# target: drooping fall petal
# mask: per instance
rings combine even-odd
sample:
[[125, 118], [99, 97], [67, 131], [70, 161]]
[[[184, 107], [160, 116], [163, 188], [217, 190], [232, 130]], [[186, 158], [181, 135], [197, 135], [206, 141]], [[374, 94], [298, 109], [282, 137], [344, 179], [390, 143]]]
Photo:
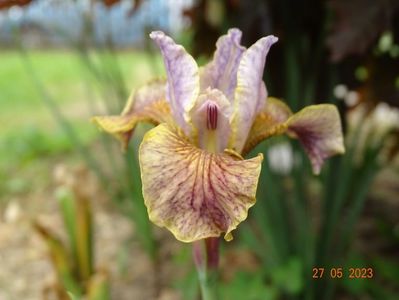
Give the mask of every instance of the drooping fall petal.
[[237, 154], [230, 152], [215, 154], [195, 147], [184, 137], [183, 133], [174, 127], [165, 123], [147, 132], [140, 147], [139, 156], [144, 198], [148, 211], [150, 219], [159, 226], [168, 228], [179, 241], [190, 242], [209, 237], [216, 237], [224, 233], [226, 241], [231, 239], [231, 232], [247, 217], [248, 209], [254, 205], [258, 179], [261, 167], [262, 155], [245, 161]]
[[198, 67], [196, 61], [186, 51], [183, 46], [176, 44], [171, 38], [160, 31], [155, 31], [150, 34], [151, 39], [153, 39], [160, 49], [163, 57], [168, 79], [167, 92], [167, 97], [174, 117], [177, 124], [184, 130], [186, 134], [189, 134], [191, 130], [191, 122], [188, 113], [193, 106], [199, 94], [200, 86]]
[[336, 154], [342, 154], [345, 152], [340, 117], [337, 109], [334, 105], [326, 104], [319, 105], [314, 105], [306, 107], [299, 112], [295, 114], [287, 120], [288, 131], [296, 136], [302, 144], [310, 159], [314, 173], [319, 174], [325, 159]]
[[201, 76], [201, 90], [205, 90], [209, 87], [213, 89], [216, 88], [223, 92], [227, 98], [232, 102], [233, 101], [234, 91], [237, 81], [237, 72], [240, 60], [241, 57], [246, 48], [240, 45], [242, 33], [239, 29], [234, 28], [229, 30], [227, 34], [220, 37], [216, 44], [216, 50], [212, 61], [202, 68], [200, 72]]
[[229, 146], [236, 151], [240, 152], [243, 148], [248, 134], [254, 120], [261, 96], [265, 96], [265, 90], [262, 90], [262, 86], [263, 82], [262, 78], [267, 55], [270, 48], [278, 39], [273, 36], [269, 36], [260, 39], [243, 53], [239, 65], [237, 73], [237, 84], [234, 96], [234, 113], [232, 127], [232, 135], [230, 139]]
[[341, 154], [345, 152], [342, 131], [339, 114], [335, 106], [328, 104], [314, 105], [306, 107], [296, 114], [292, 114], [291, 110], [280, 100], [273, 98], [269, 98], [266, 105], [265, 110], [256, 117], [245, 145], [242, 152], [243, 156], [250, 151], [260, 142], [269, 137], [286, 133], [290, 136], [296, 138], [300, 141], [309, 157], [312, 164], [313, 172], [318, 174], [325, 159], [336, 154]]
[[107, 116], [97, 116], [92, 118], [92, 121], [96, 123], [102, 130], [112, 134], [120, 140], [124, 150], [126, 148], [137, 123], [143, 121], [152, 123], [156, 125], [162, 122], [172, 122], [172, 117], [170, 113], [170, 109], [165, 97], [166, 91], [165, 87], [167, 83], [163, 80], [155, 80], [139, 88], [129, 99], [121, 115]]

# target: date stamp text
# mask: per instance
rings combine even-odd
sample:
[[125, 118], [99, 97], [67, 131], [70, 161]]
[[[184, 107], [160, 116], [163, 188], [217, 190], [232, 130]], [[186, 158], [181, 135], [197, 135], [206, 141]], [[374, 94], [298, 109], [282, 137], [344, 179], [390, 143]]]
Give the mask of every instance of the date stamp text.
[[367, 268], [347, 268], [347, 269], [340, 267], [333, 267], [328, 269], [321, 267], [314, 267], [312, 270], [313, 274], [312, 279], [320, 279], [326, 277], [334, 279], [346, 278], [353, 279], [369, 279], [373, 278], [374, 274], [374, 269], [369, 267]]

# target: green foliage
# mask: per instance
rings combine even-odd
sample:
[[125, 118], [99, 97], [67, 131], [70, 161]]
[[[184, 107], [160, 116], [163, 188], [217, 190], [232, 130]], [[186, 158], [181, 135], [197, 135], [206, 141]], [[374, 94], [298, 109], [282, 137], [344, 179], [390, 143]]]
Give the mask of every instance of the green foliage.
[[28, 127], [24, 127], [18, 130], [10, 132], [2, 137], [0, 144], [0, 152], [4, 158], [6, 154], [7, 160], [3, 159], [0, 162], [4, 167], [13, 165], [14, 166], [22, 166], [34, 160], [73, 150], [73, 146], [67, 138], [66, 136], [61, 133], [54, 133], [56, 134], [47, 133], [36, 126], [30, 126]]
[[252, 300], [274, 300], [279, 299], [278, 295], [279, 295], [278, 289], [276, 285], [265, 284], [262, 275], [259, 273], [253, 273], [237, 272], [234, 277], [232, 281], [229, 282], [222, 285], [221, 288], [222, 299], [229, 300], [239, 300], [243, 299]]
[[70, 188], [63, 187], [57, 192], [57, 196], [64, 222], [64, 226], [67, 233], [68, 240], [67, 244], [63, 242], [45, 227], [39, 223], [34, 224], [36, 230], [46, 242], [53, 265], [56, 271], [59, 284], [55, 285], [58, 289], [57, 294], [60, 295], [60, 300], [68, 294], [74, 299], [79, 299], [85, 295], [91, 300], [105, 300], [109, 299], [109, 286], [106, 273], [102, 271], [96, 271], [94, 268], [94, 261], [92, 211], [89, 201], [84, 195], [79, 195], [78, 189], [73, 192]]
[[[12, 52], [3, 54], [10, 58], [5, 70], [10, 71], [11, 76], [18, 71], [26, 71], [26, 76], [20, 84], [28, 87], [29, 94], [23, 94], [24, 89], [17, 90], [11, 85], [4, 86], [5, 94], [12, 98], [18, 98], [14, 106], [10, 106], [4, 101], [0, 101], [0, 109], [5, 102], [3, 113], [8, 119], [10, 138], [0, 138], [0, 144], [8, 147], [0, 147], [0, 151], [9, 152], [10, 139], [12, 147], [17, 148], [15, 160], [19, 163], [33, 160], [46, 156], [72, 150], [79, 154], [98, 177], [104, 188], [112, 199], [128, 214], [136, 225], [143, 245], [154, 259], [155, 248], [150, 226], [142, 199], [139, 171], [134, 157], [126, 156], [124, 164], [120, 164], [122, 154], [116, 141], [102, 135], [88, 120], [94, 115], [120, 113], [130, 92], [130, 87], [143, 83], [154, 76], [162, 74], [160, 57], [138, 52], [132, 53], [116, 53], [110, 48], [100, 49], [90, 49], [86, 44], [73, 44], [73, 52], [26, 52], [23, 48], [18, 55]], [[49, 124], [51, 120], [41, 121], [47, 117], [45, 109], [49, 111], [63, 134], [52, 135], [41, 129]], [[88, 112], [82, 121], [70, 116], [69, 110], [76, 110], [73, 105]], [[93, 152], [88, 150], [87, 143], [92, 141], [99, 136], [100, 151]], [[22, 124], [32, 119], [36, 126], [26, 131], [17, 130], [21, 127], [19, 120], [23, 120]], [[33, 115], [29, 114], [35, 105], [39, 107]], [[6, 78], [0, 77], [0, 85], [6, 82]], [[100, 160], [97, 156], [99, 152], [103, 153]], [[10, 77], [6, 77], [9, 84]], [[110, 181], [115, 183], [110, 186]]]
[[286, 263], [282, 265], [273, 272], [271, 276], [273, 282], [275, 286], [279, 287], [282, 291], [288, 294], [299, 294], [302, 290], [304, 286], [304, 282], [303, 275], [304, 272], [301, 260], [294, 257], [289, 259]]

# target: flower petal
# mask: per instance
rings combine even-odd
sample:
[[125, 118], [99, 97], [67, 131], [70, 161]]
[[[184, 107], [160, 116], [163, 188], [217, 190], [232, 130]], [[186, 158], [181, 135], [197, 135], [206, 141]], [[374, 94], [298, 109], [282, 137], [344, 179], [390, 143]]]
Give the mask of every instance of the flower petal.
[[237, 76], [236, 76], [240, 60], [241, 57], [246, 48], [240, 45], [242, 33], [239, 29], [234, 28], [229, 30], [227, 34], [220, 37], [216, 44], [216, 50], [214, 54], [213, 60], [201, 69], [201, 90], [205, 90], [209, 87], [213, 89], [216, 88], [223, 92], [227, 98], [232, 102], [233, 101], [234, 91], [237, 81]]
[[261, 112], [265, 109], [267, 97], [268, 95], [267, 89], [265, 84], [264, 81], [262, 81], [260, 87], [259, 95], [256, 108], [255, 110], [255, 114], [257, 114]]
[[165, 98], [165, 90], [166, 82], [163, 80], [155, 80], [141, 87], [134, 93], [129, 98], [121, 115], [107, 116], [97, 116], [92, 118], [92, 121], [96, 123], [100, 128], [109, 133], [112, 134], [121, 141], [122, 147], [125, 150], [138, 122], [143, 121], [149, 122], [157, 125], [163, 122], [173, 122], [169, 106]]
[[239, 65], [237, 75], [237, 85], [235, 90], [234, 99], [233, 131], [229, 143], [231, 148], [239, 152], [243, 149], [247, 136], [254, 120], [260, 99], [264, 96], [264, 90], [262, 93], [262, 78], [267, 54], [270, 48], [278, 39], [273, 36], [269, 36], [260, 39], [243, 53]]
[[[232, 111], [232, 107], [230, 103], [222, 92], [216, 89], [211, 90], [209, 87], [204, 93], [199, 96], [193, 108], [190, 112], [193, 123], [196, 130], [199, 148], [206, 149], [214, 148], [215, 152], [222, 152], [227, 147], [228, 139], [231, 130], [230, 119]], [[214, 106], [216, 110], [216, 126], [212, 129], [209, 128], [209, 119], [208, 110], [209, 106]], [[213, 145], [209, 144], [213, 143]]]
[[170, 125], [164, 123], [147, 132], [140, 147], [139, 154], [144, 199], [147, 207], [150, 219], [157, 225], [169, 229], [179, 241], [190, 242], [206, 238], [220, 236], [224, 231], [226, 241], [231, 239], [231, 232], [247, 217], [248, 209], [254, 205], [257, 185], [261, 167], [262, 155], [244, 161], [238, 154], [231, 152], [216, 154], [194, 147], [184, 136], [182, 132]]
[[288, 132], [297, 137], [304, 147], [310, 159], [314, 173], [319, 174], [323, 163], [325, 159], [336, 154], [343, 154], [345, 150], [343, 141], [343, 137], [339, 113], [336, 107], [330, 104], [323, 104], [319, 105], [314, 105], [306, 107], [299, 112], [295, 114], [287, 120]]
[[160, 49], [163, 57], [168, 79], [167, 92], [167, 98], [170, 104], [171, 109], [177, 123], [185, 132], [187, 134], [189, 134], [191, 130], [191, 124], [188, 112], [194, 104], [197, 97], [198, 97], [200, 85], [198, 67], [194, 59], [185, 51], [184, 47], [175, 43], [172, 38], [171, 38], [160, 31], [155, 31], [150, 34], [151, 39], [153, 39]]
[[275, 98], [269, 97], [267, 101], [263, 111], [257, 115], [249, 133], [248, 138], [242, 151], [242, 155], [244, 156], [252, 150], [255, 146], [268, 137], [276, 135], [285, 133], [287, 129], [287, 124], [284, 124], [292, 114], [290, 108], [283, 102]]
[[291, 111], [281, 100], [273, 98], [268, 98], [265, 111], [257, 115], [243, 150], [242, 153], [244, 156], [248, 153], [260, 142], [269, 137], [285, 133], [292, 137], [299, 139], [310, 159], [314, 173], [319, 174], [324, 160], [331, 156], [344, 153], [345, 151], [339, 113], [334, 105], [328, 104], [313, 105], [305, 108], [293, 115]]

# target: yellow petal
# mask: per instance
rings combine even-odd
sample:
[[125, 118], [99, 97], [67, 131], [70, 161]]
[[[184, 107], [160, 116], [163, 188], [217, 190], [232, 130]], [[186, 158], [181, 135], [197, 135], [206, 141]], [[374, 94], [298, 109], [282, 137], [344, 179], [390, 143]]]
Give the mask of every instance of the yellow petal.
[[171, 231], [178, 240], [185, 242], [191, 242], [210, 237], [216, 237], [224, 233], [227, 240], [231, 239], [231, 231], [235, 229], [239, 223], [246, 219], [249, 208], [254, 205], [257, 185], [261, 168], [262, 154], [248, 160], [242, 160], [238, 154], [229, 152], [216, 154], [194, 147], [180, 131], [171, 125], [164, 123], [147, 132], [140, 147], [139, 155], [144, 198], [148, 211], [150, 220], [159, 226], [164, 227]]
[[113, 135], [120, 140], [123, 148], [126, 148], [134, 129], [138, 122], [148, 122], [157, 125], [163, 122], [172, 122], [169, 104], [166, 102], [165, 93], [165, 86], [166, 82], [163, 80], [155, 80], [141, 87], [129, 98], [121, 115], [107, 116], [97, 116], [92, 118], [92, 121], [96, 123], [101, 129]]
[[283, 102], [275, 98], [269, 97], [267, 100], [266, 105], [264, 111], [258, 114], [252, 126], [246, 142], [242, 152], [243, 156], [250, 152], [253, 148], [266, 138], [276, 135], [285, 133], [287, 129], [287, 125], [285, 122], [292, 114], [290, 108]]

